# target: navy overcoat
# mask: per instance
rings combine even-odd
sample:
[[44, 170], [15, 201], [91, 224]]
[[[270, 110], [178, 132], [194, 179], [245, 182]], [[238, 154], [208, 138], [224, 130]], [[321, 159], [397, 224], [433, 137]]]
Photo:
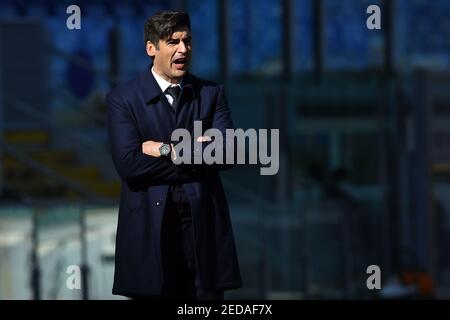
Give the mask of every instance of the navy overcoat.
[[162, 287], [163, 272], [161, 257], [161, 229], [169, 185], [174, 184], [182, 184], [191, 206], [193, 221], [195, 244], [195, 251], [201, 284], [204, 289], [229, 289], [238, 288], [242, 286], [237, 256], [227, 201], [219, 174], [220, 170], [229, 166], [211, 165], [175, 165], [168, 157], [153, 157], [142, 153], [142, 143], [147, 140], [171, 142], [171, 132], [177, 128], [193, 129], [193, 121], [202, 121], [203, 131], [209, 128], [216, 128], [225, 133], [225, 128], [234, 128], [224, 91], [222, 86], [199, 78], [188, 72], [183, 79], [181, 99], [176, 112], [172, 109], [157, 83], [151, 72], [151, 65], [134, 79], [111, 90], [106, 97], [108, 109], [108, 131], [111, 154], [117, 172], [121, 179], [121, 190], [116, 239], [113, 293], [122, 295], [143, 294], [158, 295]]

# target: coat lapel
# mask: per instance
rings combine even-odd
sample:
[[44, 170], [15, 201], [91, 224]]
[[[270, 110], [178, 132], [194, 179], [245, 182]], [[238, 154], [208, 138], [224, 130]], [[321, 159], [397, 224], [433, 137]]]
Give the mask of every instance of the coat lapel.
[[143, 110], [143, 117], [138, 119], [138, 122], [143, 123], [142, 126], [146, 128], [144, 134], [144, 138], [146, 139], [162, 141], [168, 143], [170, 140], [171, 133], [176, 126], [175, 114], [153, 75], [151, 71], [152, 64], [142, 72], [140, 77], [142, 97], [144, 101]]
[[189, 73], [182, 79], [182, 91], [180, 96], [179, 103], [177, 110], [177, 114], [176, 118], [177, 128], [185, 128], [191, 131], [194, 119], [198, 118], [198, 94], [196, 85], [193, 76]]
[[194, 120], [200, 118], [200, 108], [198, 99], [199, 95], [194, 77], [188, 72], [182, 80], [182, 90], [178, 102], [177, 111], [175, 112], [159, 86], [151, 71], [152, 64], [145, 71], [141, 73], [141, 88], [146, 110], [144, 120], [152, 124], [148, 128], [153, 132], [157, 131], [157, 135], [161, 137], [165, 142], [170, 141], [170, 137], [173, 130], [177, 128], [185, 128], [192, 132]]

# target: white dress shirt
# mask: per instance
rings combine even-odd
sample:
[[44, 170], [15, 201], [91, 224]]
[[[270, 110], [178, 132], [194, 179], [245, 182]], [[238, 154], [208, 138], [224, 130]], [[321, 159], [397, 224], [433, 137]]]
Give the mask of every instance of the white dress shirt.
[[179, 84], [173, 84], [167, 81], [160, 76], [154, 71], [154, 67], [152, 67], [151, 71], [156, 80], [162, 91], [165, 95], [167, 99], [171, 106], [173, 103], [173, 97], [169, 94], [165, 92], [168, 87], [173, 86], [179, 86], [181, 90], [181, 85]]

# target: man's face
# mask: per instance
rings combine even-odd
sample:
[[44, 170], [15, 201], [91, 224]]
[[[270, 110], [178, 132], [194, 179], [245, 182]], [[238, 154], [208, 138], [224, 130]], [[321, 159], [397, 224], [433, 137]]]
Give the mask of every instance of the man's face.
[[174, 32], [168, 39], [159, 41], [158, 50], [155, 45], [148, 41], [146, 47], [148, 56], [154, 56], [153, 65], [156, 73], [157, 73], [164, 79], [172, 83], [178, 83], [185, 74], [186, 74], [191, 55], [191, 35], [188, 29], [180, 31]]

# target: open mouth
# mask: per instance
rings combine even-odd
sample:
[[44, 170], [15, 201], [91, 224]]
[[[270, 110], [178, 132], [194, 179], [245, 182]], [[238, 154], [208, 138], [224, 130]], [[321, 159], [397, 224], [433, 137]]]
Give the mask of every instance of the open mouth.
[[185, 58], [178, 58], [173, 61], [173, 63], [177, 69], [183, 69], [185, 68], [187, 63], [187, 59]]

